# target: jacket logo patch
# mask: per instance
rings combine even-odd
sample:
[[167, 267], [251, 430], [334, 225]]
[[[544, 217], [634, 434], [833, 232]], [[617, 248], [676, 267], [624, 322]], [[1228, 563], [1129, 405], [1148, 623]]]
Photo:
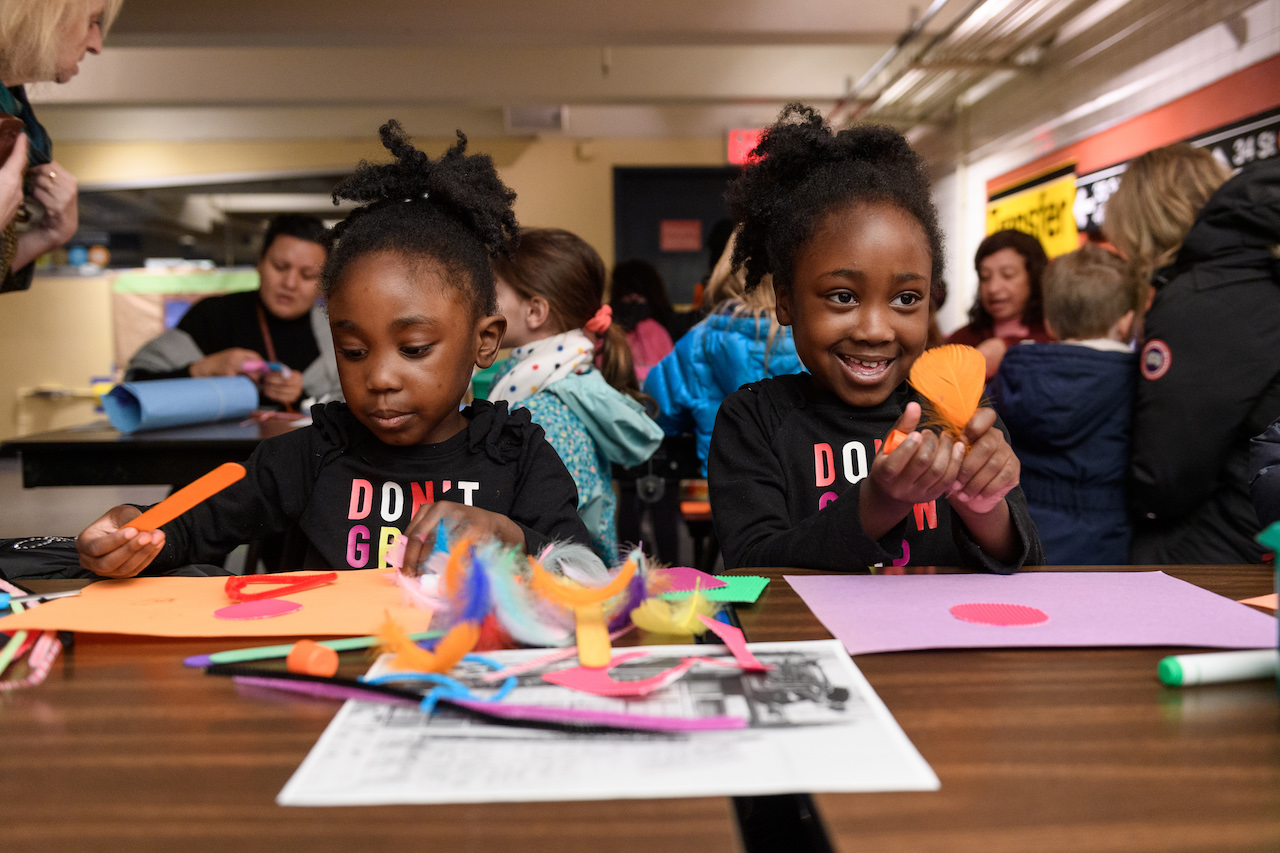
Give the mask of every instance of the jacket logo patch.
[[1142, 350], [1140, 362], [1141, 373], [1145, 379], [1153, 381], [1161, 378], [1167, 373], [1171, 365], [1171, 351], [1168, 345], [1160, 339], [1152, 339], [1146, 343]]

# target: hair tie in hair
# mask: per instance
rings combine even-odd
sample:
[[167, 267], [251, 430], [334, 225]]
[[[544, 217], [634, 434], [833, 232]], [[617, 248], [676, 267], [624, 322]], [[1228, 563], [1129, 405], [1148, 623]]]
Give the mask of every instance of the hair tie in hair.
[[[403, 199], [403, 203], [411, 203], [419, 199], [411, 197]], [[429, 193], [424, 191], [421, 195], [420, 199], [424, 200], [428, 199]]]
[[608, 329], [612, 323], [612, 309], [610, 305], [604, 304], [584, 326], [585, 330], [597, 335], [604, 334]]

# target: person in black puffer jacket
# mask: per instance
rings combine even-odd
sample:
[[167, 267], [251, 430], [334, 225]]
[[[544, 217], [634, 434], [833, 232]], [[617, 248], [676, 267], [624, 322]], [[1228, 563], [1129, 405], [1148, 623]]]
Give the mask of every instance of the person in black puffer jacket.
[[[1135, 526], [1130, 558], [1139, 564], [1236, 564], [1261, 562], [1265, 550], [1254, 540], [1261, 526], [1249, 493], [1249, 441], [1280, 416], [1280, 276], [1275, 249], [1280, 241], [1280, 158], [1257, 162], [1219, 186], [1226, 173], [1206, 151], [1179, 144], [1147, 153], [1131, 163], [1107, 210], [1106, 233], [1134, 263], [1154, 269], [1151, 280], [1154, 293], [1146, 319], [1133, 421], [1129, 488]], [[1190, 223], [1187, 230], [1178, 231], [1179, 221]]]

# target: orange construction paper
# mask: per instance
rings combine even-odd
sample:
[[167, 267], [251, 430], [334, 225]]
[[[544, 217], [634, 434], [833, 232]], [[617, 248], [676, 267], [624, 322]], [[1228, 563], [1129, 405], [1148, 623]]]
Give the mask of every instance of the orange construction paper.
[[0, 618], [0, 631], [40, 629], [171, 637], [362, 636], [376, 634], [389, 615], [411, 634], [429, 629], [431, 613], [403, 602], [402, 592], [383, 569], [339, 571], [335, 583], [288, 595], [286, 599], [303, 605], [299, 611], [270, 619], [231, 621], [214, 618], [214, 611], [231, 603], [224, 590], [226, 577], [164, 577], [98, 581], [85, 588], [80, 596], [52, 600], [19, 614]]
[[1276, 611], [1280, 608], [1280, 594], [1276, 593], [1270, 594], [1242, 600], [1239, 602], [1249, 605], [1253, 605], [1265, 609]]

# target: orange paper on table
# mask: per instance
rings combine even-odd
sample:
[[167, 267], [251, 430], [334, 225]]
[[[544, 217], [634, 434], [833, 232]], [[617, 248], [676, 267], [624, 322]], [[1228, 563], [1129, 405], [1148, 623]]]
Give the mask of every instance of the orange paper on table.
[[1241, 603], [1275, 611], [1280, 609], [1280, 594], [1273, 593], [1271, 594], [1240, 600]]
[[60, 630], [152, 636], [181, 637], [360, 636], [377, 634], [388, 614], [410, 633], [428, 630], [431, 613], [403, 602], [401, 589], [387, 578], [386, 569], [339, 571], [335, 583], [285, 596], [302, 605], [300, 610], [279, 617], [236, 621], [215, 618], [214, 611], [231, 603], [224, 591], [226, 577], [163, 577], [100, 581], [87, 586], [81, 595], [50, 601], [19, 614], [0, 618], [0, 631], [25, 630]]

